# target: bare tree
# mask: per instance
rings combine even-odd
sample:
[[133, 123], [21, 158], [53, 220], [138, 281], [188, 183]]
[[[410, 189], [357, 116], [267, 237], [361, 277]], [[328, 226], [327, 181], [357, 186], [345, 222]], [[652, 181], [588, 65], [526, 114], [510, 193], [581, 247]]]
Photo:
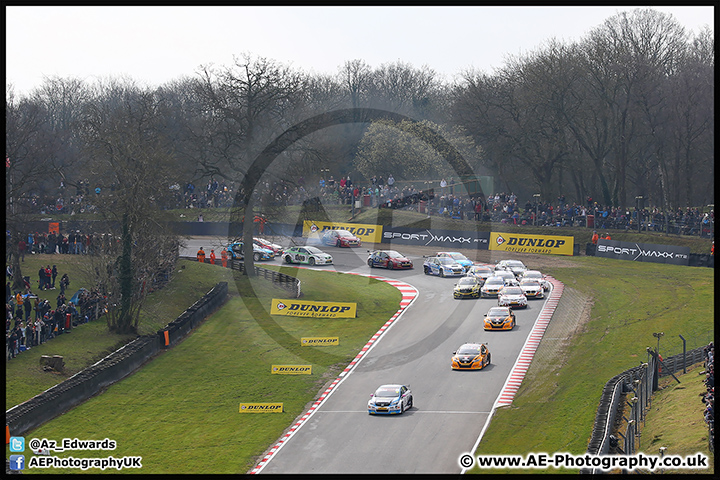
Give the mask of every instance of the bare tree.
[[543, 198], [550, 198], [556, 191], [559, 167], [568, 156], [566, 120], [558, 112], [567, 99], [569, 87], [567, 61], [562, 44], [552, 41], [544, 49], [521, 57], [509, 59], [506, 65], [495, 76], [479, 75], [469, 72], [465, 74], [466, 87], [458, 90], [453, 111], [455, 115], [454, 120], [465, 126], [468, 131], [473, 133], [486, 152], [490, 166], [503, 179], [509, 191], [518, 190], [511, 185], [526, 181], [536, 183]]
[[62, 153], [61, 138], [54, 135], [48, 124], [46, 112], [42, 106], [27, 98], [17, 98], [11, 86], [6, 97], [6, 228], [10, 235], [6, 247], [6, 257], [13, 267], [13, 289], [24, 290], [23, 276], [18, 247], [20, 240], [27, 241], [27, 223], [34, 212], [33, 203], [41, 198], [43, 186], [54, 181], [58, 176], [58, 156]]
[[148, 288], [158, 275], [172, 272], [169, 262], [173, 263], [177, 257], [177, 237], [166, 229], [159, 206], [163, 196], [168, 194], [174, 157], [172, 145], [162, 133], [161, 99], [148, 90], [143, 91], [128, 82], [114, 81], [102, 89], [102, 93], [84, 108], [81, 132], [85, 141], [91, 179], [107, 187], [97, 199], [98, 210], [106, 219], [109, 227], [119, 241], [98, 252], [95, 271], [97, 284], [104, 286], [110, 307], [107, 318], [109, 329], [120, 333], [137, 332], [139, 316]]
[[[197, 92], [199, 97], [211, 114], [214, 121], [215, 133], [208, 139], [214, 146], [214, 158], [218, 163], [202, 165], [206, 172], [239, 181], [246, 178], [251, 164], [260, 151], [284, 130], [290, 127], [304, 106], [302, 93], [307, 77], [275, 62], [264, 58], [253, 58], [250, 54], [245, 54], [229, 67], [203, 67], [200, 72], [201, 78]], [[237, 220], [254, 217], [255, 192], [247, 190], [248, 182], [244, 182], [238, 194], [238, 205], [244, 206], [231, 214]], [[252, 244], [252, 224], [244, 221], [244, 235], [246, 274], [253, 275]], [[281, 169], [259, 173], [277, 176]]]

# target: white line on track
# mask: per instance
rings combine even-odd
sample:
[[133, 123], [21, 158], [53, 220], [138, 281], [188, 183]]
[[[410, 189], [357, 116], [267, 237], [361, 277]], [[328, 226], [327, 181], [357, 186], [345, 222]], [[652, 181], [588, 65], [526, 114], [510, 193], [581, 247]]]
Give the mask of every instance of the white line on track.
[[[404, 282], [375, 275], [350, 272], [343, 273], [368, 277], [383, 281], [397, 288], [402, 286], [402, 299], [399, 306], [399, 310], [389, 319], [367, 343], [345, 369], [338, 376], [302, 417], [290, 427], [289, 431], [277, 442], [250, 472], [252, 474], [260, 473], [273, 457], [312, 415], [316, 414], [327, 399], [354, 369], [357, 364], [361, 362], [376, 343], [395, 323], [418, 296], [419, 292], [415, 287]], [[317, 271], [331, 271], [317, 268], [308, 268]]]
[[[414, 406], [412, 410], [406, 410], [405, 414], [406, 413], [411, 413], [412, 415], [419, 414], [490, 414], [490, 411], [440, 411], [420, 410], [416, 410]], [[350, 411], [342, 410], [322, 410], [317, 412], [318, 414], [329, 413], [360, 413], [368, 415], [367, 410], [348, 410]]]

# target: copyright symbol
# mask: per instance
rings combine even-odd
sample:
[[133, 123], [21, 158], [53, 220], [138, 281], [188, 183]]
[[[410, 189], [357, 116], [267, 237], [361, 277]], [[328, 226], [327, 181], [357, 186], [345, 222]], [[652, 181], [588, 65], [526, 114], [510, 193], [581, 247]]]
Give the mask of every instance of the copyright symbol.
[[40, 446], [40, 441], [37, 439], [32, 439], [29, 444], [30, 448], [33, 449], [38, 449]]
[[468, 454], [465, 454], [460, 457], [459, 461], [460, 465], [464, 468], [468, 468], [473, 466], [474, 462], [474, 460], [472, 456]]

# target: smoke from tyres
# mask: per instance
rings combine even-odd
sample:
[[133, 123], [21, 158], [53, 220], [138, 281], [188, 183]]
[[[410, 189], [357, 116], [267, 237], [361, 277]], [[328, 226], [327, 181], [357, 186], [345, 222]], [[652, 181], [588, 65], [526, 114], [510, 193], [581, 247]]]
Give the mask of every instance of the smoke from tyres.
[[[327, 112], [314, 116], [288, 128], [268, 145], [255, 159], [242, 179], [238, 194], [235, 199], [232, 211], [239, 212], [240, 217], [232, 218], [231, 222], [241, 223], [243, 227], [243, 237], [252, 238], [253, 228], [255, 191], [265, 173], [275, 160], [279, 156], [296, 142], [317, 131], [334, 126], [349, 124], [368, 123], [384, 120], [392, 122], [397, 128], [425, 143], [429, 146], [449, 164], [458, 177], [476, 176], [475, 172], [457, 149], [437, 132], [425, 124], [404, 115], [380, 109], [368, 108], [350, 108]], [[310, 363], [310, 359], [303, 356], [303, 350], [298, 351], [294, 348], [300, 340], [287, 333], [267, 312], [259, 309], [263, 318], [255, 318], [258, 325], [276, 342]], [[334, 363], [344, 360], [341, 355], [324, 352], [313, 352], [315, 362], [319, 354], [326, 363]], [[251, 307], [259, 302], [251, 282], [252, 295], [242, 295], [242, 300], [251, 311], [259, 311]], [[252, 255], [252, 242], [245, 245], [247, 258]], [[412, 355], [418, 358], [422, 355], [423, 349], [418, 349]], [[476, 238], [483, 238], [478, 230]], [[484, 198], [482, 190], [477, 193]], [[409, 126], [403, 130], [402, 125]]]

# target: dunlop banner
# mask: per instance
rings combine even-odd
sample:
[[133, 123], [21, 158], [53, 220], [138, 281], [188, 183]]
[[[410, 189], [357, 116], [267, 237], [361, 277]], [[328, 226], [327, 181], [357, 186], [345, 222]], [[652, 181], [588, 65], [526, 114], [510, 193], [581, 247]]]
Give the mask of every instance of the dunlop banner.
[[271, 370], [271, 374], [289, 374], [293, 375], [298, 374], [312, 374], [312, 365], [272, 365]]
[[601, 257], [644, 262], [665, 263], [679, 265], [689, 265], [690, 247], [624, 242], [614, 240], [600, 239], [598, 242], [595, 255]]
[[380, 243], [382, 238], [382, 225], [342, 223], [315, 221], [303, 221], [303, 236], [308, 237], [321, 239], [324, 231], [329, 230], [347, 230], [358, 238], [363, 242]]
[[542, 254], [573, 255], [574, 237], [564, 236], [547, 236], [529, 235], [501, 232], [491, 232], [490, 237], [489, 250]]
[[239, 413], [279, 413], [284, 412], [283, 403], [240, 403], [239, 408]]
[[301, 337], [301, 346], [330, 346], [339, 345], [339, 337]]
[[337, 318], [355, 318], [357, 315], [357, 303], [327, 302], [305, 301], [290, 299], [272, 299], [270, 315], [278, 315], [308, 317]]

